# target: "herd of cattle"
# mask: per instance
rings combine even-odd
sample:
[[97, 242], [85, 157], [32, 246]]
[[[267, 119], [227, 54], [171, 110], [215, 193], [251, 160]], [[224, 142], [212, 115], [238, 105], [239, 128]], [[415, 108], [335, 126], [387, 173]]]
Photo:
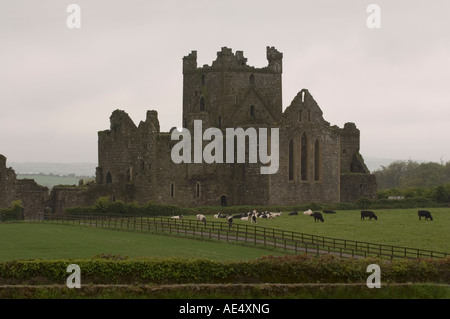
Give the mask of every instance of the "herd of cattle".
[[[272, 219], [282, 215], [282, 212], [268, 212], [270, 211], [258, 212], [254, 209], [253, 211], [246, 213], [234, 215], [226, 215], [219, 213], [214, 215], [214, 218], [225, 218], [231, 228], [233, 223], [233, 219], [239, 219], [243, 221], [249, 221], [256, 224], [258, 218]], [[323, 216], [321, 212], [314, 212], [310, 209], [302, 213], [306, 215], [313, 217], [315, 222], [319, 221], [324, 222]], [[361, 220], [365, 220], [365, 218], [373, 219], [378, 220], [378, 218], [373, 211], [361, 210]], [[423, 216], [427, 220], [433, 220], [430, 212], [426, 210], [418, 210], [419, 221]], [[196, 214], [196, 220], [203, 222], [206, 226], [206, 219], [205, 215], [201, 214]], [[331, 210], [323, 210], [322, 212], [325, 214], [336, 214], [336, 212]], [[179, 215], [177, 216], [172, 216], [171, 219], [182, 219], [184, 215]], [[298, 215], [298, 211], [294, 211], [287, 214], [291, 216], [294, 215]]]

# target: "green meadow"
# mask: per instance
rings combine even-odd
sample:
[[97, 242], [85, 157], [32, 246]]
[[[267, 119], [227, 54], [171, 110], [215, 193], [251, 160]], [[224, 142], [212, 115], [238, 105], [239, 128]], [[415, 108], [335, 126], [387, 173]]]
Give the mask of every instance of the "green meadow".
[[[148, 256], [163, 257], [172, 256], [194, 258], [205, 258], [213, 260], [248, 260], [267, 255], [285, 255], [285, 250], [257, 246], [227, 243], [223, 241], [201, 240], [149, 233], [121, 231], [62, 224], [21, 222], [0, 224], [0, 261], [19, 259], [85, 258], [101, 254], [107, 254], [134, 257]], [[287, 212], [283, 212], [282, 216], [271, 219], [258, 218], [256, 226], [280, 229], [335, 238], [422, 249], [450, 253], [450, 208], [434, 208], [428, 210], [432, 211], [433, 221], [418, 220], [417, 209], [374, 210], [379, 220], [360, 220], [360, 211], [339, 211], [335, 214], [323, 214], [325, 222], [315, 222], [313, 217], [303, 215], [301, 211], [297, 216], [289, 216]], [[227, 222], [223, 219], [215, 219], [212, 214], [206, 216], [208, 221]], [[235, 218], [233, 223], [255, 225]], [[185, 219], [195, 219], [195, 215], [185, 216]]]
[[[336, 214], [323, 214], [324, 222], [314, 222], [314, 218], [299, 212], [299, 215], [289, 216], [289, 212], [282, 212], [282, 216], [271, 219], [257, 219], [257, 226], [274, 228], [327, 237], [390, 245], [406, 247], [450, 253], [450, 208], [429, 208], [434, 221], [419, 220], [416, 207], [415, 209], [385, 209], [373, 210], [379, 220], [361, 220], [360, 210], [336, 211]], [[234, 219], [234, 223], [250, 225], [250, 222]], [[219, 221], [211, 215], [206, 215], [207, 220]], [[186, 216], [185, 218], [195, 219], [195, 216]]]
[[89, 258], [100, 254], [126, 256], [131, 258], [140, 257], [166, 257], [177, 256], [189, 258], [204, 258], [212, 260], [246, 260], [255, 259], [265, 255], [285, 255], [283, 250], [275, 251], [269, 248], [264, 248], [231, 244], [224, 242], [200, 240], [147, 233], [121, 231], [66, 224], [42, 223], [8, 223], [0, 224], [0, 262], [15, 260], [71, 258]]

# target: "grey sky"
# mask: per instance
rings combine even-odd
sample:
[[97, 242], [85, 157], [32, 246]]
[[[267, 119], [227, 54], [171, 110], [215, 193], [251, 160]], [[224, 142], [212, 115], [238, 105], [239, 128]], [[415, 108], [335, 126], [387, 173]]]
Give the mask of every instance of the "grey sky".
[[[249, 65], [260, 67], [266, 66], [265, 47], [274, 46], [283, 53], [283, 108], [287, 107], [301, 88], [307, 88], [319, 104], [327, 121], [343, 128], [344, 122], [354, 122], [361, 131], [361, 152], [363, 156], [434, 161], [450, 160], [450, 28], [450, 2], [446, 0], [378, 1], [345, 0], [341, 1], [323, 0], [295, 1], [227, 0], [151, 1], [21, 0], [1, 2], [0, 7], [0, 151], [9, 161], [70, 162], [97, 162], [97, 131], [109, 129], [109, 117], [115, 109], [124, 109], [136, 124], [145, 119], [147, 109], [157, 109], [162, 131], [181, 124], [182, 98], [182, 57], [194, 50], [198, 51], [198, 65], [211, 64], [222, 46], [243, 51]], [[66, 8], [71, 2], [81, 6], [81, 30], [68, 29]], [[371, 2], [381, 6], [381, 29], [368, 29], [366, 8]]]

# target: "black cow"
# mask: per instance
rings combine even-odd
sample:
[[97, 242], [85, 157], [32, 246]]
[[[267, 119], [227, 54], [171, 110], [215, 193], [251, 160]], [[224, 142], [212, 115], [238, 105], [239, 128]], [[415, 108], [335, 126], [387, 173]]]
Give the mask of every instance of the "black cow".
[[313, 213], [309, 216], [313, 216], [314, 218], [315, 223], [318, 220], [322, 222], [324, 222], [324, 220], [322, 214], [319, 212], [315, 212]]
[[294, 212], [291, 212], [287, 215], [291, 216], [294, 215], [298, 215], [298, 212], [296, 211], [292, 211]]
[[330, 214], [336, 214], [336, 212], [331, 210], [323, 210], [323, 213]]
[[429, 220], [433, 221], [433, 219], [430, 212], [426, 210], [419, 210], [418, 212], [419, 220], [421, 220], [421, 217], [425, 217], [425, 220], [431, 219]]
[[369, 219], [370, 221], [373, 217], [376, 221], [377, 220], [377, 216], [375, 215], [373, 211], [361, 211], [361, 220], [364, 220], [365, 217], [369, 217]]

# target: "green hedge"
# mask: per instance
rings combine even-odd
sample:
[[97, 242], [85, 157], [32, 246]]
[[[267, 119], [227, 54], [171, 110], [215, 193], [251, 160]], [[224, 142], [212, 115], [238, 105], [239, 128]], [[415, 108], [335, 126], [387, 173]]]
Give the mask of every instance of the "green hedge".
[[24, 218], [24, 213], [21, 201], [17, 199], [17, 201], [12, 202], [12, 207], [4, 209], [0, 209], [0, 222], [10, 221], [23, 220]]
[[49, 284], [65, 284], [66, 280], [69, 275], [66, 271], [68, 264], [79, 264], [81, 271], [81, 284], [150, 284], [217, 283], [365, 283], [369, 275], [366, 271], [368, 264], [378, 264], [381, 269], [381, 283], [428, 282], [450, 284], [450, 258], [435, 260], [409, 260], [405, 259], [388, 261], [374, 258], [360, 259], [343, 259], [331, 256], [314, 257], [307, 255], [288, 255], [281, 257], [270, 256], [251, 261], [214, 261], [202, 259], [161, 258], [147, 259], [102, 258], [98, 257], [89, 259], [47, 260], [13, 261], [0, 263], [0, 284], [28, 284], [32, 283]]
[[99, 198], [94, 206], [82, 207], [74, 207], [66, 209], [66, 214], [71, 215], [102, 215], [125, 216], [163, 216], [186, 215], [191, 214], [195, 211], [189, 208], [184, 208], [173, 205], [155, 204], [151, 202], [144, 205], [140, 205], [135, 202], [129, 203], [125, 203], [119, 200], [113, 202], [105, 197]]
[[112, 202], [106, 197], [99, 198], [95, 205], [86, 207], [74, 207], [66, 209], [66, 214], [71, 215], [103, 215], [126, 216], [163, 216], [186, 215], [202, 213], [203, 214], [214, 214], [219, 212], [232, 215], [237, 214], [246, 213], [255, 209], [259, 212], [264, 211], [278, 212], [279, 211], [289, 212], [294, 211], [302, 212], [309, 209], [314, 210], [346, 210], [369, 209], [386, 209], [405, 208], [428, 207], [441, 207], [443, 203], [437, 203], [425, 198], [407, 198], [399, 200], [377, 199], [361, 198], [353, 203], [346, 203], [326, 204], [313, 202], [305, 204], [282, 206], [207, 206], [194, 208], [180, 207], [175, 205], [157, 204], [150, 202], [144, 205], [140, 205], [135, 202], [127, 203], [119, 200]]

